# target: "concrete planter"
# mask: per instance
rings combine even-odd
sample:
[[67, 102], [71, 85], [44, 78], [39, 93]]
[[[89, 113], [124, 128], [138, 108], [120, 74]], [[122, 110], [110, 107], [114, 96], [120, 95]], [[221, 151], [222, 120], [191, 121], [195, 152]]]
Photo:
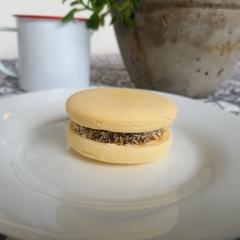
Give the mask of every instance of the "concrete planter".
[[134, 29], [126, 30], [120, 20], [115, 25], [115, 30], [121, 53], [127, 70], [136, 87], [163, 91], [196, 98], [204, 97], [213, 92], [233, 69], [239, 57], [240, 49], [240, 1], [238, 0], [177, 0], [142, 0], [141, 8], [139, 12], [133, 12], [135, 19]]

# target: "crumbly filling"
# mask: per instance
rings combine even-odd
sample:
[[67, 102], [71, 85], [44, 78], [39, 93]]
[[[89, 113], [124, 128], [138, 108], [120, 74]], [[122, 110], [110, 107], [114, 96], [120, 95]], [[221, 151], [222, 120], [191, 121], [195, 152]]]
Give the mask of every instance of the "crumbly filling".
[[110, 143], [119, 145], [134, 144], [141, 144], [150, 142], [150, 141], [159, 139], [162, 133], [162, 129], [153, 131], [152, 132], [134, 133], [130, 133], [110, 132], [111, 131], [93, 129], [78, 125], [79, 124], [73, 123], [73, 126], [77, 133], [83, 137], [84, 138], [90, 139], [99, 142], [106, 143]]

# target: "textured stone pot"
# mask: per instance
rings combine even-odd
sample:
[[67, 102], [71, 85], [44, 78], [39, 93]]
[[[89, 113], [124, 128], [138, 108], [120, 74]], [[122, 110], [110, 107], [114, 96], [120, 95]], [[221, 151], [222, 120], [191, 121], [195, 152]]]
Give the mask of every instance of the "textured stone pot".
[[142, 0], [141, 8], [139, 12], [133, 12], [135, 19], [134, 29], [126, 30], [120, 20], [115, 24], [115, 31], [124, 63], [129, 74], [136, 87], [140, 88], [153, 89], [197, 98], [206, 96], [214, 91], [233, 69], [239, 57], [240, 37], [240, 0]]

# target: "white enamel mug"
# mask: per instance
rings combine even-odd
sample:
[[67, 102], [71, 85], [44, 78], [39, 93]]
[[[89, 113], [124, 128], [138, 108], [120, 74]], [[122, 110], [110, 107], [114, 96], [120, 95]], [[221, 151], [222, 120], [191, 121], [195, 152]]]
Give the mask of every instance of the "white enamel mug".
[[[17, 22], [17, 29], [12, 28], [0, 27], [0, 31], [16, 31], [18, 35], [19, 67], [19, 81], [21, 89], [28, 91], [33, 91], [57, 88], [85, 88], [89, 86], [90, 80], [90, 33], [86, 26], [86, 19], [74, 19], [74, 21], [67, 23], [62, 23], [60, 17], [35, 16], [19, 15], [15, 15]], [[6, 74], [11, 76], [18, 77], [18, 74], [9, 70], [0, 61], [0, 70]]]

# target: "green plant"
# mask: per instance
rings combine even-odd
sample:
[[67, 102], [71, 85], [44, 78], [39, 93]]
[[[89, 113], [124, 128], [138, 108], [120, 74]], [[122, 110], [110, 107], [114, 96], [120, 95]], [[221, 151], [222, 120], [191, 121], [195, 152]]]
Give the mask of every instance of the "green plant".
[[[127, 29], [132, 29], [134, 17], [130, 10], [133, 8], [137, 11], [139, 9], [141, 0], [125, 0], [124, 4], [121, 6], [117, 4], [116, 0], [74, 0], [70, 5], [74, 7], [63, 19], [63, 22], [67, 22], [71, 21], [74, 17], [75, 13], [87, 10], [92, 12], [92, 13], [87, 23], [88, 28], [89, 28], [93, 30], [98, 30], [99, 26], [104, 26], [105, 22], [105, 17], [109, 14], [111, 10], [114, 10], [115, 15], [112, 16], [111, 24], [115, 23], [118, 17], [121, 17], [124, 25]], [[64, 3], [69, 0], [63, 0], [62, 2]]]

